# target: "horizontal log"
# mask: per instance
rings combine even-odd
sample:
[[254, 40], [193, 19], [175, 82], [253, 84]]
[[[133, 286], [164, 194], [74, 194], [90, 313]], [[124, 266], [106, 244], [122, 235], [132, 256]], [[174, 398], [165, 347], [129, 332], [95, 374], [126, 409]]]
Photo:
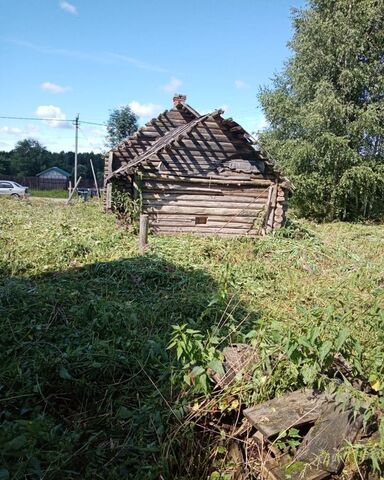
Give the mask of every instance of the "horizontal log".
[[271, 185], [271, 181], [268, 179], [260, 178], [250, 179], [246, 177], [232, 176], [223, 178], [223, 177], [219, 175], [199, 176], [182, 176], [168, 175], [164, 174], [159, 176], [159, 174], [153, 174], [149, 172], [143, 176], [143, 180], [146, 182], [153, 180], [157, 182], [167, 182], [171, 180], [175, 182], [181, 183], [186, 182], [190, 183], [211, 184], [223, 185], [230, 184], [245, 186], [247, 185], [252, 186], [264, 186], [268, 187]]
[[209, 186], [201, 187], [197, 185], [183, 185], [183, 186], [175, 184], [166, 184], [162, 183], [157, 185], [153, 184], [143, 186], [143, 192], [166, 193], [171, 191], [171, 192], [183, 194], [193, 193], [210, 194], [214, 193], [215, 194], [220, 194], [223, 190], [220, 188], [210, 188]]
[[144, 206], [143, 209], [144, 213], [155, 213], [159, 212], [166, 213], [192, 214], [197, 216], [202, 215], [234, 216], [238, 215], [245, 216], [257, 216], [260, 212], [264, 205], [260, 205], [259, 208], [255, 205], [254, 208], [238, 209], [229, 208], [209, 207], [198, 207], [176, 206], [164, 206], [154, 207]]
[[232, 208], [236, 210], [249, 209], [255, 209], [253, 208], [261, 209], [267, 203], [257, 199], [253, 199], [249, 202], [235, 202], [231, 201], [223, 202], [203, 200], [195, 200], [191, 198], [187, 200], [143, 200], [143, 207], [149, 207], [160, 208], [163, 206], [189, 206], [193, 208], [198, 207], [216, 208], [217, 207]]
[[[209, 217], [206, 224], [200, 224], [205, 227], [220, 228], [241, 228], [249, 230], [253, 227], [254, 221], [243, 222], [239, 222], [234, 220], [230, 220], [217, 222], [210, 221]], [[150, 221], [150, 225], [157, 226], [178, 226], [182, 227], [187, 226], [196, 226], [195, 218], [193, 221], [179, 220], [164, 220]]]
[[[150, 221], [156, 222], [157, 220], [174, 222], [175, 221], [185, 221], [186, 223], [191, 222], [195, 222], [196, 214], [190, 214], [167, 213], [158, 212], [156, 213], [149, 214]], [[255, 217], [253, 216], [242, 216], [236, 215], [235, 217], [219, 215], [207, 215], [208, 222], [217, 222], [224, 223], [229, 221], [238, 222], [246, 224], [253, 224]], [[259, 216], [263, 211], [258, 211]]]
[[[162, 195], [171, 193], [177, 195], [182, 194], [186, 195], [190, 194], [211, 195], [215, 195], [232, 196], [232, 195], [249, 197], [250, 196], [260, 196], [260, 188], [238, 188], [238, 189], [231, 187], [220, 186], [220, 188], [214, 188], [210, 186], [201, 187], [194, 184], [190, 185], [162, 184], [157, 187], [153, 186], [146, 186], [143, 190], [143, 194], [149, 193], [160, 194]], [[264, 196], [259, 197], [264, 199]]]
[[145, 191], [142, 195], [143, 199], [148, 201], [153, 200], [163, 200], [167, 201], [190, 200], [194, 201], [197, 200], [205, 201], [228, 202], [236, 202], [249, 203], [256, 198], [266, 199], [269, 193], [261, 190], [259, 194], [250, 196], [232, 195], [212, 195], [184, 194], [162, 193], [154, 193]]
[[[210, 228], [205, 225], [197, 225], [195, 226], [179, 226], [181, 227], [175, 226], [152, 226], [150, 231], [157, 232], [192, 232], [190, 233], [198, 232], [215, 234], [216, 233], [229, 233], [242, 235], [250, 233], [249, 229], [245, 228], [222, 228], [214, 227]], [[251, 233], [257, 233], [255, 231]]]

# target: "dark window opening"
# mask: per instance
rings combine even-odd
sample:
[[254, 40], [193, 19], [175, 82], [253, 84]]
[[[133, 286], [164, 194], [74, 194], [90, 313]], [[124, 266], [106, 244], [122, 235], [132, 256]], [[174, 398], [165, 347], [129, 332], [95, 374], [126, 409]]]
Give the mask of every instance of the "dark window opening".
[[207, 217], [205, 216], [197, 216], [199, 217], [195, 217], [195, 225], [207, 224]]

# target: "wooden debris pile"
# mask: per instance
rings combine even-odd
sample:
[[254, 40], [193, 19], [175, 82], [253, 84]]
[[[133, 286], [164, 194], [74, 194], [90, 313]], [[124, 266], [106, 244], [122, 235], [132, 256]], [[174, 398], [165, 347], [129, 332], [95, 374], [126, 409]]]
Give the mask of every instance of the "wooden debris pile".
[[[256, 478], [275, 480], [315, 480], [338, 478], [344, 467], [342, 449], [353, 442], [366, 440], [371, 434], [363, 424], [363, 419], [366, 406], [359, 406], [351, 395], [338, 392], [331, 394], [310, 389], [305, 389], [288, 393], [282, 396], [251, 407], [239, 412], [236, 429], [232, 430], [229, 452], [230, 457], [237, 465], [233, 480], [242, 480]], [[240, 374], [244, 380], [251, 375], [252, 365], [257, 358], [257, 353], [251, 346], [236, 344], [223, 350], [225, 375], [213, 377], [219, 388], [231, 384]], [[354, 477], [355, 472], [348, 471], [346, 467], [342, 478], [378, 478], [374, 476], [361, 476], [361, 471]], [[336, 362], [342, 362], [345, 369], [345, 363], [337, 357]]]
[[[301, 478], [315, 480], [327, 478], [331, 475], [340, 473], [343, 466], [339, 451], [348, 442], [354, 443], [363, 425], [363, 408], [356, 413], [350, 399], [344, 396], [338, 399], [336, 395], [329, 395], [311, 390], [305, 390], [292, 392], [283, 396], [245, 410], [244, 414], [247, 420], [258, 430], [254, 437], [263, 450], [264, 459], [262, 466], [265, 477], [275, 480], [291, 479], [292, 480]], [[300, 428], [304, 426], [306, 432], [303, 437], [299, 437]], [[293, 436], [293, 443], [290, 437], [290, 431]]]

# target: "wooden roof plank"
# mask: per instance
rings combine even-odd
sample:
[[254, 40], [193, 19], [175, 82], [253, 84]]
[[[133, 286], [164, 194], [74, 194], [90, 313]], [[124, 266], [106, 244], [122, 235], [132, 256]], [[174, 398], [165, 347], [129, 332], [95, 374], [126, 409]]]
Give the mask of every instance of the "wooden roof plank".
[[327, 396], [323, 393], [319, 393], [311, 389], [295, 391], [245, 410], [244, 415], [264, 436], [268, 438], [290, 428], [306, 423], [315, 421], [320, 415], [327, 400]]

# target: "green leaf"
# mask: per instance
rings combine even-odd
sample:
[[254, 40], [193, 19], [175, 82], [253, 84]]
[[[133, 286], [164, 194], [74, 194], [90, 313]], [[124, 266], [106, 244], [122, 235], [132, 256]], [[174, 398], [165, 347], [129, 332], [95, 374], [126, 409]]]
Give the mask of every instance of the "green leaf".
[[335, 348], [338, 352], [343, 345], [350, 335], [350, 331], [347, 329], [342, 329], [339, 333], [338, 337], [335, 342]]
[[27, 439], [25, 435], [20, 435], [5, 444], [4, 447], [5, 450], [19, 450], [24, 447], [27, 443]]
[[61, 366], [59, 370], [59, 374], [60, 378], [64, 379], [65, 380], [69, 380], [73, 379], [73, 378], [67, 369], [63, 366]]
[[205, 372], [205, 369], [203, 367], [199, 366], [195, 366], [192, 370], [191, 372], [191, 376], [194, 378], [196, 378]]
[[222, 362], [219, 359], [215, 358], [209, 362], [208, 367], [215, 371], [215, 372], [221, 376], [224, 376], [225, 374]]
[[330, 352], [332, 348], [332, 342], [328, 340], [327, 340], [320, 346], [319, 353], [319, 358], [321, 364]]
[[125, 406], [121, 406], [118, 410], [117, 413], [117, 417], [121, 419], [127, 419], [131, 417], [132, 416], [130, 410], [128, 410]]

